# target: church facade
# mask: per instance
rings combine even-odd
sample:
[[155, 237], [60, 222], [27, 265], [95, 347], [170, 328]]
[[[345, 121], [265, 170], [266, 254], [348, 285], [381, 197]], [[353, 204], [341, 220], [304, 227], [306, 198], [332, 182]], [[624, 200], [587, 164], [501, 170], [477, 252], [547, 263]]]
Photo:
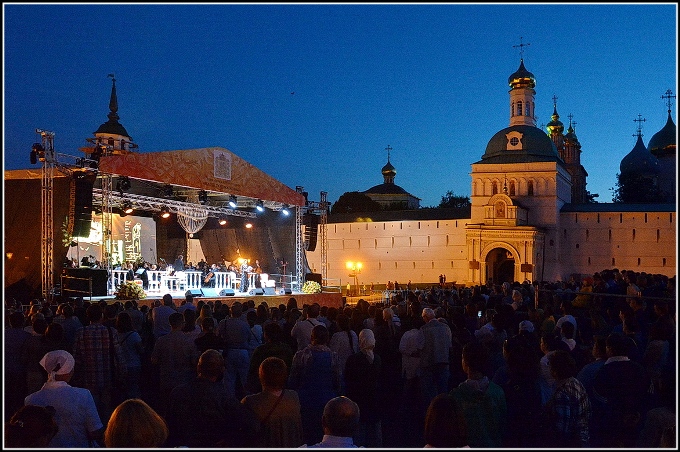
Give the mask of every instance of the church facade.
[[[580, 162], [581, 147], [570, 120], [566, 135], [555, 102], [552, 120], [546, 125], [547, 133], [536, 127], [535, 104], [535, 79], [520, 60], [520, 66], [509, 78], [509, 126], [499, 131], [491, 138], [481, 159], [471, 164], [471, 208], [469, 217], [446, 216], [444, 209], [438, 214], [429, 209], [395, 212], [389, 219], [377, 214], [374, 222], [366, 212], [358, 219], [329, 215], [326, 233], [326, 276], [331, 281], [349, 282], [345, 262], [362, 262], [362, 271], [358, 278], [359, 285], [385, 284], [389, 281], [421, 283], [434, 283], [444, 274], [447, 282], [469, 285], [508, 281], [549, 281], [568, 280], [571, 275], [589, 275], [607, 268], [615, 268], [674, 276], [676, 272], [676, 209], [674, 192], [668, 203], [640, 204], [614, 203], [588, 203], [587, 173]], [[675, 161], [676, 135], [669, 108], [669, 123], [651, 139], [649, 155], [653, 144], [663, 170], [659, 170], [657, 183], [668, 191], [676, 185]], [[306, 254], [310, 268], [321, 269], [321, 246]], [[382, 170], [385, 184], [392, 182], [397, 171], [389, 162]]]

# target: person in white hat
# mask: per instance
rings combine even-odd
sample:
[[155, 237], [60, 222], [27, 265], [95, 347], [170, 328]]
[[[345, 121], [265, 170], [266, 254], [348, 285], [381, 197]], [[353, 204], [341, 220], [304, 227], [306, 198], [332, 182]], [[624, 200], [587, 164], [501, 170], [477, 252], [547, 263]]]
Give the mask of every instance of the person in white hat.
[[101, 442], [104, 426], [98, 414], [94, 400], [88, 389], [73, 387], [68, 384], [74, 373], [75, 361], [72, 355], [64, 350], [55, 350], [45, 354], [40, 361], [41, 366], [45, 369], [48, 375], [47, 381], [40, 390], [29, 395], [25, 399], [25, 405], [51, 406], [55, 407], [55, 420], [59, 428], [57, 433], [50, 442], [48, 448], [88, 448], [93, 446], [95, 441]]

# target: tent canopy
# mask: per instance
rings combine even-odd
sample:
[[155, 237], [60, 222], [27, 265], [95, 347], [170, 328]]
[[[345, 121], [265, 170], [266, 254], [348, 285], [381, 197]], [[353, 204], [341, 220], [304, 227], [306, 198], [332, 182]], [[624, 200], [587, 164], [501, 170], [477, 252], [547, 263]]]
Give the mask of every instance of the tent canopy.
[[[150, 182], [145, 187], [153, 193], [140, 193], [156, 197], [165, 185], [174, 186], [176, 195], [183, 190], [205, 190], [211, 202], [226, 203], [231, 195], [295, 206], [305, 206], [304, 196], [250, 164], [227, 149], [220, 147], [205, 148], [147, 153], [133, 153], [101, 157], [98, 168], [100, 172], [137, 179]], [[136, 183], [132, 190], [138, 192], [144, 189]]]

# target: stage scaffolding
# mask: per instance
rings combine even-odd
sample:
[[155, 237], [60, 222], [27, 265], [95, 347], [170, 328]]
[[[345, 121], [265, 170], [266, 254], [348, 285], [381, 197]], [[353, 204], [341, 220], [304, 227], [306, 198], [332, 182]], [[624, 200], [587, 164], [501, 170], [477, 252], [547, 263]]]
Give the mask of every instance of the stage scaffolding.
[[[41, 236], [42, 297], [52, 301], [55, 292], [54, 249], [54, 220], [53, 209], [54, 174], [55, 168], [67, 176], [73, 176], [74, 171], [94, 171], [100, 180], [101, 188], [92, 188], [92, 207], [98, 206], [101, 210], [102, 222], [102, 237], [101, 260], [102, 268], [107, 270], [109, 275], [109, 284], [113, 284], [112, 261], [112, 216], [115, 208], [120, 209], [124, 202], [131, 202], [136, 210], [158, 212], [167, 207], [170, 211], [175, 213], [188, 208], [199, 208], [205, 211], [207, 216], [218, 217], [226, 215], [248, 218], [257, 218], [256, 212], [230, 208], [222, 206], [205, 205], [165, 198], [161, 199], [113, 190], [113, 178], [118, 175], [99, 172], [97, 160], [58, 153], [54, 152], [54, 132], [36, 129], [36, 133], [40, 134], [41, 142], [33, 145], [31, 162], [36, 164], [39, 159], [42, 164], [41, 209]], [[326, 280], [327, 268], [326, 260], [327, 250], [326, 229], [328, 204], [326, 200], [326, 192], [321, 192], [321, 202], [306, 201], [306, 206], [296, 206], [296, 245], [295, 262], [297, 290], [301, 290], [304, 283], [303, 264], [303, 254], [308, 244], [304, 242], [301, 231], [303, 214], [320, 214], [320, 231], [322, 251], [322, 278]], [[284, 208], [283, 204], [272, 201], [264, 201], [264, 207], [275, 211]], [[256, 200], [240, 199], [238, 207], [250, 207], [255, 205]], [[99, 145], [101, 150], [100, 156], [111, 155], [112, 147]], [[69, 233], [72, 232], [72, 221], [69, 221]], [[302, 193], [302, 187], [297, 187], [297, 192]], [[69, 213], [73, 212], [73, 206], [69, 206]]]

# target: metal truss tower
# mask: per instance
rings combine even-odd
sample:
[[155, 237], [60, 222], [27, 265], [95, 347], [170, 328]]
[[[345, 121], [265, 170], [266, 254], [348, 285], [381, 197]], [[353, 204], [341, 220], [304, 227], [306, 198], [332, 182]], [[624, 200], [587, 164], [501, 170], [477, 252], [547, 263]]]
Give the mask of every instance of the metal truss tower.
[[[297, 285], [297, 290], [300, 291], [304, 283], [302, 267], [303, 263], [303, 246], [304, 246], [302, 238], [302, 218], [304, 206], [296, 206], [295, 211], [295, 225], [296, 229], [295, 234], [296, 241], [295, 256], [295, 262]], [[296, 192], [303, 194], [303, 187], [299, 186], [296, 186]]]
[[41, 148], [34, 145], [33, 152], [37, 153], [42, 163], [41, 204], [41, 232], [42, 236], [41, 245], [42, 287], [42, 297], [46, 300], [52, 301], [54, 293], [54, 235], [53, 202], [54, 171], [56, 162], [54, 151], [54, 132], [52, 132], [40, 129], [36, 129], [36, 133], [41, 135]]

